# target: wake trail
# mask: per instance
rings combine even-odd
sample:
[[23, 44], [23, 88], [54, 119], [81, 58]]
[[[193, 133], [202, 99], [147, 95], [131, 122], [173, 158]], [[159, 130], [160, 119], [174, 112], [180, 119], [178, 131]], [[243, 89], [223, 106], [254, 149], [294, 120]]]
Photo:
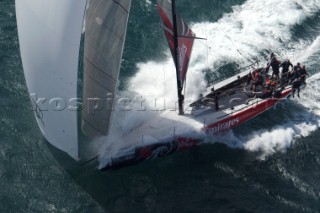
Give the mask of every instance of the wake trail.
[[[275, 52], [280, 59], [290, 58], [293, 63], [300, 61], [312, 69], [319, 62], [315, 55], [319, 54], [320, 44], [320, 36], [313, 41], [306, 41], [302, 40], [292, 41], [291, 29], [295, 26], [302, 24], [304, 20], [313, 16], [320, 10], [320, 1], [285, 0], [281, 1], [273, 0], [248, 0], [242, 5], [233, 7], [233, 12], [224, 15], [221, 19], [214, 23], [207, 22], [203, 23], [194, 23], [190, 25], [197, 37], [207, 37], [207, 45], [211, 47], [208, 52], [207, 46], [200, 42], [195, 42], [186, 83], [185, 97], [190, 101], [194, 100], [206, 90], [205, 72], [209, 67], [210, 72], [215, 72], [218, 68], [227, 63], [235, 63], [247, 66], [248, 58], [259, 57], [263, 59], [266, 52]], [[132, 98], [131, 104], [143, 100], [144, 111], [133, 110], [129, 111], [118, 110], [113, 117], [110, 136], [101, 140], [107, 140], [104, 150], [109, 150], [107, 155], [113, 155], [111, 146], [116, 146], [114, 141], [122, 135], [133, 130], [148, 120], [157, 118], [166, 110], [174, 108], [177, 100], [176, 81], [173, 61], [168, 48], [167, 53], [167, 59], [161, 62], [151, 61], [137, 64], [138, 72], [130, 81], [128, 91], [121, 92], [118, 96]], [[302, 104], [306, 110], [294, 116], [292, 120], [280, 126], [274, 126], [270, 129], [264, 129], [245, 135], [235, 135], [232, 131], [228, 133], [219, 140], [233, 147], [243, 148], [250, 151], [262, 151], [261, 159], [278, 151], [282, 151], [291, 146], [295, 138], [301, 136], [306, 136], [320, 127], [319, 106], [314, 100], [320, 99], [319, 93], [314, 93], [314, 97], [308, 96], [310, 90], [316, 88], [319, 84], [320, 74], [316, 74], [308, 80], [308, 87], [301, 94], [301, 100], [295, 99], [291, 104]], [[198, 128], [198, 124], [185, 125], [186, 131], [194, 132], [194, 129]]]

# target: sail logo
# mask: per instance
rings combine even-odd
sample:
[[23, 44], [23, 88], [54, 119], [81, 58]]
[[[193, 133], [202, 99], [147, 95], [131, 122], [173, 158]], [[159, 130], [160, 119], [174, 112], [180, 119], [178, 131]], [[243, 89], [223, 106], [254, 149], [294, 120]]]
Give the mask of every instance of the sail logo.
[[183, 66], [185, 59], [187, 51], [188, 50], [185, 44], [182, 44], [182, 45], [179, 51], [179, 63], [180, 71], [182, 71]]
[[240, 123], [240, 119], [238, 116], [237, 118], [227, 121], [223, 123], [219, 123], [214, 126], [209, 128], [209, 127], [205, 129], [205, 132], [209, 134], [215, 134], [221, 131], [229, 129], [236, 125]]
[[95, 19], [98, 25], [102, 25], [103, 21], [100, 17], [96, 17], [96, 19]]

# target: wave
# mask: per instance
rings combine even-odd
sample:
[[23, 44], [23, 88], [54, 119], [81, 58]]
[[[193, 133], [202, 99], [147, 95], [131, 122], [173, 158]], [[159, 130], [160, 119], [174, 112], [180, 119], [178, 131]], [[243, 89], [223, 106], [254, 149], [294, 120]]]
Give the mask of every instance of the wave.
[[[301, 94], [301, 100], [294, 99], [290, 104], [303, 106], [304, 111], [294, 114], [290, 121], [283, 124], [269, 128], [265, 128], [243, 135], [237, 135], [231, 131], [220, 140], [232, 147], [243, 148], [249, 151], [260, 151], [262, 159], [278, 151], [284, 151], [291, 146], [295, 138], [301, 136], [305, 137], [320, 127], [319, 106], [314, 100], [320, 99], [319, 93], [311, 93], [315, 96], [310, 96], [311, 91], [317, 86], [320, 80], [320, 74], [316, 74], [316, 65], [319, 59], [315, 56], [319, 54], [320, 37], [313, 40], [293, 39], [292, 29], [296, 26], [302, 24], [306, 19], [311, 18], [320, 11], [320, 5], [317, 1], [287, 0], [280, 1], [272, 0], [249, 0], [241, 5], [232, 7], [234, 12], [226, 14], [216, 22], [193, 23], [191, 27], [197, 36], [208, 38], [205, 42], [195, 42], [193, 53], [186, 84], [185, 96], [190, 100], [196, 99], [206, 88], [206, 74], [217, 73], [220, 67], [229, 63], [234, 63], [242, 65], [247, 65], [251, 58], [259, 58], [266, 63], [265, 58], [270, 52], [274, 52], [281, 59], [290, 58], [292, 62], [300, 62], [306, 64], [310, 71], [315, 75], [308, 79], [308, 86]], [[166, 50], [167, 59], [161, 62], [151, 61], [136, 64], [138, 71], [130, 80], [127, 91], [120, 92], [119, 96], [132, 98], [141, 97], [145, 102], [148, 109], [152, 108], [156, 100], [166, 101], [165, 107], [172, 107], [175, 103], [177, 98], [174, 67], [169, 50]], [[106, 140], [114, 139], [124, 133], [161, 114], [161, 109], [157, 111], [146, 111], [142, 113], [119, 112], [113, 117], [114, 123], [111, 129], [111, 136]], [[115, 144], [108, 142], [105, 149], [110, 153], [110, 147]], [[151, 7], [147, 0], [147, 7]]]

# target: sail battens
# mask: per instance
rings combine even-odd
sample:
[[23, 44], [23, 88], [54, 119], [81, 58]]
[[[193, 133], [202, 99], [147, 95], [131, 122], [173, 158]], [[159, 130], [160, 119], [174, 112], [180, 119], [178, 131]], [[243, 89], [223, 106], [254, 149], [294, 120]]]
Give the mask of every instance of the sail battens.
[[102, 69], [98, 67], [88, 59], [86, 57], [85, 59], [88, 64], [88, 66], [93, 66], [94, 68], [95, 69], [99, 71], [100, 71], [101, 74], [108, 78], [116, 83], [117, 81], [117, 79], [114, 79], [113, 76], [112, 76], [107, 73]]
[[89, 134], [96, 134], [98, 131], [100, 134], [104, 134], [103, 130], [96, 128], [96, 125], [91, 123], [91, 122], [85, 119], [84, 119], [81, 121], [85, 123], [84, 125], [83, 123], [83, 128], [85, 128], [84, 130]]
[[97, 79], [99, 79], [98, 77], [94, 77], [93, 74], [89, 73], [87, 75], [91, 80], [92, 81], [93, 81], [98, 84], [98, 85], [106, 90], [112, 90], [112, 86], [117, 83], [116, 82], [116, 81], [112, 79], [108, 78], [106, 79], [100, 78], [100, 80]]
[[[125, 5], [121, 4], [124, 2], [122, 1], [112, 0], [117, 4], [125, 11], [129, 14], [129, 10], [127, 9], [129, 6], [130, 5]], [[128, 0], [127, 2], [129, 2]]]
[[126, 33], [129, 12], [131, 4], [131, 0], [91, 0], [87, 9], [86, 22], [85, 42], [84, 51], [84, 81], [83, 100], [96, 99], [100, 100], [95, 106], [91, 106], [92, 102], [85, 100], [84, 107], [86, 110], [82, 110], [82, 129], [83, 133], [89, 136], [95, 136], [104, 135], [108, 133], [110, 122], [112, 116], [113, 100], [116, 90]]
[[173, 37], [173, 33], [174, 34], [172, 30], [163, 25], [161, 25], [164, 30], [165, 31], [172, 35]]

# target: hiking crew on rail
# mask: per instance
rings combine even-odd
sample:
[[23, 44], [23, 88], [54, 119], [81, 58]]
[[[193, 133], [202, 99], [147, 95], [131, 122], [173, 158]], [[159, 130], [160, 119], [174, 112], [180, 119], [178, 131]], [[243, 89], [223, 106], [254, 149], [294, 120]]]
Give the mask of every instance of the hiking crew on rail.
[[[294, 98], [295, 91], [298, 91], [298, 98], [299, 96], [300, 88], [301, 84], [306, 84], [306, 77], [308, 74], [305, 64], [301, 67], [300, 63], [297, 63], [294, 67], [289, 59], [285, 60], [281, 63], [276, 57], [273, 52], [270, 57], [270, 62], [268, 63], [266, 68], [262, 68], [256, 69], [248, 74], [247, 81], [245, 87], [252, 81], [251, 91], [252, 90], [253, 97], [265, 98], [269, 98], [273, 97], [276, 98], [280, 98], [282, 90], [288, 85], [292, 85], [292, 92]], [[268, 73], [271, 66], [272, 72], [271, 78], [269, 78]], [[279, 75], [280, 71], [280, 68], [282, 68], [281, 79]], [[289, 70], [291, 66], [291, 71]]]

